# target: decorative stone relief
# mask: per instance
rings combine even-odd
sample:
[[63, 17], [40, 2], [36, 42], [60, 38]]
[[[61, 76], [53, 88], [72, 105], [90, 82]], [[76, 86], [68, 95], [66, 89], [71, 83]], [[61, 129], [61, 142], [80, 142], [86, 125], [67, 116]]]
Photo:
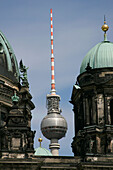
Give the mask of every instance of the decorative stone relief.
[[50, 98], [49, 100], [48, 98], [47, 109], [48, 107], [48, 112], [58, 111], [59, 113], [59, 100], [56, 98]]
[[98, 124], [99, 124], [103, 125], [104, 123], [104, 99], [102, 94], [99, 94], [97, 98], [97, 104], [98, 118]]
[[110, 101], [111, 97], [107, 97], [107, 102], [108, 114], [108, 124], [111, 124], [111, 120], [110, 111]]
[[20, 145], [20, 138], [12, 138], [12, 149], [17, 150], [19, 149]]
[[101, 153], [101, 141], [100, 137], [96, 136], [97, 149], [97, 153]]
[[110, 145], [111, 151], [112, 154], [113, 152], [113, 139], [112, 137]]

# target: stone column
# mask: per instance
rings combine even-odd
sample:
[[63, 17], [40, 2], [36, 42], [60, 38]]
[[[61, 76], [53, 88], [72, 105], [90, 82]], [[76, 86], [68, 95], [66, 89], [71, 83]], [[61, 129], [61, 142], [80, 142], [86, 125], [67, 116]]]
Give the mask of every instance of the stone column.
[[89, 117], [89, 108], [88, 99], [86, 97], [86, 108], [85, 106], [86, 110], [85, 108], [86, 112], [85, 110], [86, 116], [86, 125], [89, 125], [90, 124]]
[[59, 145], [58, 140], [59, 139], [51, 139], [51, 144], [49, 145], [49, 149], [51, 149], [51, 152], [53, 156], [59, 156], [60, 143]]
[[110, 108], [110, 98], [108, 98], [107, 101], [108, 114], [108, 124], [111, 125], [111, 121]]
[[2, 126], [1, 114], [1, 106], [2, 104], [0, 102], [0, 126]]
[[97, 153], [101, 153], [101, 140], [99, 136], [96, 136], [96, 143]]
[[96, 110], [95, 97], [93, 95], [92, 100], [92, 124], [96, 124]]
[[84, 126], [86, 126], [86, 109], [85, 102], [85, 98], [83, 98], [83, 108], [84, 120]]
[[104, 98], [104, 112], [105, 120], [105, 124], [108, 124], [109, 120], [108, 122], [108, 108], [107, 99], [107, 95], [105, 95]]
[[103, 125], [105, 121], [104, 116], [105, 118], [104, 108], [105, 110], [105, 103], [104, 98], [102, 94], [100, 94], [98, 95], [97, 104], [98, 118], [98, 124], [99, 124]]

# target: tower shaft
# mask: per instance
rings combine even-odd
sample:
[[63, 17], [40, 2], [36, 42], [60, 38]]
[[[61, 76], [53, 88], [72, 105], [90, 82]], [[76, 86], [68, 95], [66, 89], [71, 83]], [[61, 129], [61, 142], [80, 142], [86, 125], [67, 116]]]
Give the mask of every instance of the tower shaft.
[[52, 9], [50, 10], [51, 18], [51, 93], [47, 95], [47, 116], [44, 117], [41, 123], [41, 130], [44, 136], [51, 141], [49, 147], [53, 156], [59, 156], [60, 143], [59, 145], [58, 140], [65, 136], [65, 135], [67, 131], [67, 123], [65, 119], [61, 114], [60, 116], [61, 110], [59, 107], [60, 96], [56, 94], [55, 85], [54, 68], [54, 63], [53, 46], [53, 31], [52, 14]]

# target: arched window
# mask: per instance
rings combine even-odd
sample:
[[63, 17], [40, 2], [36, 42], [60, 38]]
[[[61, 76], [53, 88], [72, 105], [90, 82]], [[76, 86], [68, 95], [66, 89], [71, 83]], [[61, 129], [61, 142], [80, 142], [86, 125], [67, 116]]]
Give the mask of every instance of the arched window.
[[14, 58], [11, 59], [12, 64], [13, 74], [17, 73], [16, 72], [16, 68], [15, 65]]

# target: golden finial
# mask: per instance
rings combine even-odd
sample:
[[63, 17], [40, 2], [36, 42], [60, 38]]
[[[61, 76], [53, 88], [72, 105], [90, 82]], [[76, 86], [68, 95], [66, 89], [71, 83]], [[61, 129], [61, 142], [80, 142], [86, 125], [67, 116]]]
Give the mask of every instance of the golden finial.
[[40, 143], [40, 148], [41, 146], [42, 138], [39, 138], [38, 140]]
[[109, 27], [106, 23], [105, 14], [104, 16], [104, 26], [103, 24], [101, 28], [104, 32], [104, 41], [107, 41], [106, 31], [108, 31]]

